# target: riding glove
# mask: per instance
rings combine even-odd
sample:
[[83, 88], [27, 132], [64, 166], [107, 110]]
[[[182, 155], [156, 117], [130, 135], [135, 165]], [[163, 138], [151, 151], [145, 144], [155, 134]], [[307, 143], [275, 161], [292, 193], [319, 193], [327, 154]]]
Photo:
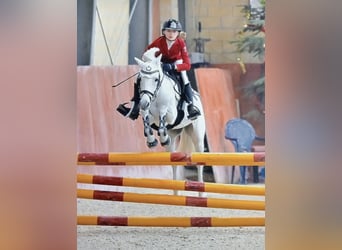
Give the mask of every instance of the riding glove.
[[169, 72], [173, 70], [175, 70], [175, 65], [173, 64], [164, 63], [166, 64], [162, 64], [164, 65], [162, 66], [164, 71]]

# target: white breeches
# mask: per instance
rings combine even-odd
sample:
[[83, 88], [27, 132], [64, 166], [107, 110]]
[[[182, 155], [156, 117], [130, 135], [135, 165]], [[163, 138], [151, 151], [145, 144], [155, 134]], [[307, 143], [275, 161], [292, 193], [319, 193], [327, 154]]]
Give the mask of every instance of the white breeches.
[[[190, 84], [190, 82], [188, 78], [187, 74], [185, 70], [184, 70], [180, 72], [181, 74], [181, 75], [184, 85]], [[180, 58], [180, 60], [178, 60], [174, 63], [177, 64], [181, 64], [183, 62]]]

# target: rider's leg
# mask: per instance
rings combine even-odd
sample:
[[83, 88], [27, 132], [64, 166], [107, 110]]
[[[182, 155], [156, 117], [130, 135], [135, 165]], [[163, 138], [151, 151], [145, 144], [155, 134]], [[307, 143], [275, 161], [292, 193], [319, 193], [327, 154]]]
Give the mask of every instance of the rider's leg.
[[187, 76], [186, 71], [181, 71], [181, 75], [184, 85], [184, 91], [185, 99], [188, 104], [188, 111], [189, 115], [188, 118], [192, 120], [196, 119], [201, 114], [199, 110], [196, 106], [193, 105], [193, 91], [191, 87], [190, 82]]
[[139, 105], [140, 99], [139, 92], [140, 82], [140, 78], [138, 77], [136, 82], [134, 85], [134, 95], [132, 99], [131, 100], [131, 108], [126, 107], [127, 102], [119, 105], [117, 108], [117, 111], [124, 116], [127, 117], [131, 118], [133, 120], [137, 119], [139, 115]]

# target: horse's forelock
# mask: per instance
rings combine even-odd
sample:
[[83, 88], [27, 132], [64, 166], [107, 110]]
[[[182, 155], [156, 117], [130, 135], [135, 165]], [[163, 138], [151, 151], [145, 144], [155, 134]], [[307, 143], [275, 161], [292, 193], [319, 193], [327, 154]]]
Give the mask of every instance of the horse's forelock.
[[150, 74], [154, 73], [159, 72], [159, 70], [160, 64], [153, 62], [147, 61], [149, 62], [145, 62], [141, 65], [141, 70], [143, 74]]

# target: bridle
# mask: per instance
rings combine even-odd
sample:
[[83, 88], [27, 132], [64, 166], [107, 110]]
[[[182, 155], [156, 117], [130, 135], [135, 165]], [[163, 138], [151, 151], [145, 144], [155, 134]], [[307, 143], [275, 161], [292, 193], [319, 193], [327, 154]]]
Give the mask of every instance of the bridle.
[[[150, 102], [154, 101], [156, 99], [157, 95], [158, 92], [161, 86], [161, 84], [164, 78], [164, 74], [161, 74], [159, 69], [151, 71], [151, 67], [147, 65], [146, 70], [142, 69], [141, 70], [140, 72], [144, 74], [150, 75], [156, 73], [158, 73], [158, 79], [155, 79], [156, 82], [157, 80], [157, 85], [153, 93], [151, 91], [147, 90], [143, 90], [139, 91], [140, 95], [147, 94], [147, 95], [150, 99]], [[142, 76], [139, 77], [143, 78]]]

